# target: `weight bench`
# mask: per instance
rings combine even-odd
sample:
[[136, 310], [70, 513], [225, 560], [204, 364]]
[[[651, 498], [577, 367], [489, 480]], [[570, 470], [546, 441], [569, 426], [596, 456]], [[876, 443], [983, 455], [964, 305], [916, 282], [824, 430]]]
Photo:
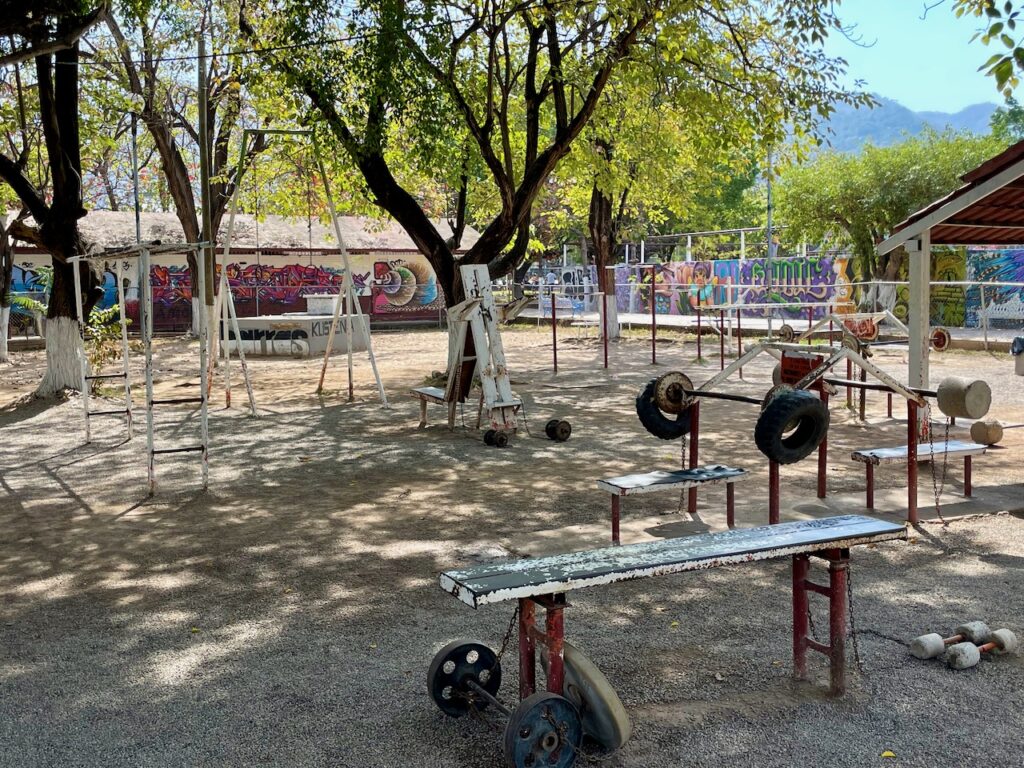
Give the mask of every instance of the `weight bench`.
[[611, 478], [597, 481], [598, 488], [611, 493], [611, 532], [613, 544], [620, 544], [620, 498], [626, 496], [663, 491], [690, 489], [703, 485], [726, 484], [726, 496], [727, 524], [730, 529], [734, 526], [734, 482], [748, 475], [747, 470], [721, 465], [710, 465], [701, 467], [671, 471], [657, 471]]
[[445, 400], [445, 390], [438, 387], [419, 387], [411, 390], [410, 396], [419, 400], [420, 404], [420, 421], [418, 426], [421, 430], [427, 426], [427, 403], [433, 403], [446, 405], [448, 410], [448, 423], [449, 429], [454, 429], [455, 407], [455, 401], [449, 402]]
[[[985, 445], [961, 441], [952, 440], [931, 444], [925, 443], [914, 446], [916, 462], [933, 460], [944, 457], [964, 458], [964, 496], [968, 498], [972, 495], [971, 477], [972, 457], [976, 455], [983, 455], [987, 449]], [[866, 464], [866, 505], [868, 509], [874, 509], [874, 469], [877, 465], [909, 462], [910, 446], [903, 446], [854, 451], [851, 455], [852, 460]], [[913, 479], [916, 485], [916, 472]]]
[[[564, 642], [564, 616], [567, 592], [648, 577], [682, 573], [757, 561], [792, 557], [793, 667], [796, 678], [806, 678], [808, 648], [829, 656], [831, 693], [844, 693], [849, 552], [854, 546], [908, 538], [905, 526], [854, 515], [719, 532], [531, 559], [512, 560], [441, 573], [439, 587], [472, 608], [508, 600], [518, 600], [519, 704], [513, 712], [496, 698], [500, 685], [500, 656], [481, 643], [453, 643], [436, 654], [427, 678], [433, 700], [447, 715], [456, 716], [491, 705], [511, 717], [505, 734], [506, 764], [518, 766], [556, 764], [569, 767], [575, 761], [557, 762], [563, 749], [577, 749], [580, 742], [564, 743], [572, 734], [594, 733], [610, 714], [621, 712], [627, 726], [616, 729], [603, 745], [614, 750], [629, 738], [628, 719], [613, 689], [589, 661], [579, 659], [579, 652]], [[829, 597], [829, 644], [809, 638], [808, 591]], [[828, 561], [829, 586], [812, 583], [808, 578], [811, 555]], [[544, 656], [548, 696], [537, 692], [536, 663], [539, 649]], [[543, 629], [535, 623], [538, 606], [546, 612]], [[580, 675], [599, 684], [595, 687], [579, 686]]]

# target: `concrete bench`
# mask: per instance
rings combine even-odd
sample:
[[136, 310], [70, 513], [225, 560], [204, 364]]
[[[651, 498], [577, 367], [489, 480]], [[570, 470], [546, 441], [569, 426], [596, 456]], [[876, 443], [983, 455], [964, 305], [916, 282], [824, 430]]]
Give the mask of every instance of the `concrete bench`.
[[[971, 481], [972, 456], [982, 455], [987, 451], [987, 446], [970, 442], [950, 440], [938, 442], [933, 444], [921, 443], [915, 446], [917, 462], [928, 461], [951, 457], [955, 458], [964, 457], [964, 495], [969, 498], [972, 494]], [[852, 460], [866, 464], [866, 505], [868, 509], [874, 509], [874, 467], [878, 465], [900, 463], [905, 464], [909, 462], [910, 447], [906, 445], [900, 446], [854, 451], [851, 455]]]
[[[579, 651], [571, 646], [566, 654], [564, 618], [568, 592], [643, 578], [684, 573], [766, 560], [792, 558], [793, 670], [795, 677], [806, 678], [808, 648], [829, 657], [831, 693], [838, 695], [845, 690], [848, 569], [851, 547], [908, 538], [905, 526], [857, 515], [850, 515], [720, 532], [534, 558], [505, 561], [443, 572], [438, 582], [442, 590], [473, 608], [509, 600], [518, 601], [519, 705], [514, 712], [497, 698], [500, 684], [500, 656], [479, 643], [448, 646], [436, 655], [428, 679], [447, 663], [445, 654], [458, 658], [463, 671], [438, 681], [435, 703], [453, 717], [464, 712], [450, 708], [448, 702], [465, 702], [465, 709], [492, 704], [510, 716], [510, 728], [522, 729], [521, 722], [537, 701], [536, 663], [539, 650], [546, 673], [546, 691], [567, 697], [585, 725], [591, 713], [619, 711], [627, 718], [617, 695], [600, 673], [589, 672], [589, 680], [600, 679], [601, 685], [579, 687]], [[811, 639], [808, 614], [809, 591], [823, 595], [829, 599], [829, 636], [827, 644]], [[828, 562], [828, 586], [809, 581], [810, 556], [818, 557]], [[629, 737], [630, 726], [618, 729], [605, 748], [616, 749]], [[462, 662], [467, 656], [484, 674], [474, 680], [475, 670]], [[537, 623], [538, 606], [546, 613], [543, 623]], [[643, 647], [633, 643], [631, 653], [642, 652]]]
[[620, 497], [663, 491], [682, 490], [707, 485], [726, 483], [727, 511], [727, 524], [731, 529], [734, 524], [734, 482], [748, 475], [747, 470], [721, 465], [707, 465], [707, 466], [671, 471], [656, 471], [616, 477], [597, 481], [598, 488], [611, 493], [611, 525], [612, 543], [620, 544]]

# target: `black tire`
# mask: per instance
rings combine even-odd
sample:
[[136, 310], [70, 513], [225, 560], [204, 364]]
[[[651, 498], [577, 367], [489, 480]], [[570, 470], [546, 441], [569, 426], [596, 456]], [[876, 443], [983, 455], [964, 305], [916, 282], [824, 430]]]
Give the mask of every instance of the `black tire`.
[[493, 445], [498, 448], [504, 448], [508, 446], [509, 442], [509, 435], [506, 431], [498, 430], [493, 437]]
[[648, 432], [660, 439], [667, 440], [679, 439], [690, 432], [691, 424], [691, 417], [689, 408], [685, 410], [673, 419], [663, 413], [657, 406], [655, 399], [655, 391], [657, 379], [652, 379], [636, 399], [636, 408], [639, 419]]
[[826, 437], [830, 420], [830, 414], [824, 402], [814, 394], [803, 390], [800, 390], [775, 396], [760, 415], [756, 424], [754, 436], [757, 447], [768, 459], [779, 464], [792, 464], [804, 459], [814, 451]]
[[484, 432], [483, 439], [484, 443], [489, 446], [493, 446], [495, 443], [496, 430], [492, 429], [488, 429], [488, 430]]
[[556, 440], [554, 431], [559, 423], [559, 419], [551, 419], [546, 423], [545, 428], [545, 433], [549, 439]]

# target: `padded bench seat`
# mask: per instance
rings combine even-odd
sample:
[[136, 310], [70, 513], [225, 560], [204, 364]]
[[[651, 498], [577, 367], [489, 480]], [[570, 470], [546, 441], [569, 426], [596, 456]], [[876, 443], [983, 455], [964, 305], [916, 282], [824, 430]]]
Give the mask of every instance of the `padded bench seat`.
[[[972, 493], [971, 480], [972, 456], [982, 455], [987, 451], [987, 446], [971, 442], [951, 440], [932, 443], [925, 442], [916, 445], [916, 457], [918, 462], [938, 460], [951, 457], [964, 459], [964, 495], [969, 498]], [[906, 464], [909, 460], [909, 445], [898, 446], [854, 451], [851, 455], [851, 459], [865, 464], [866, 470], [866, 505], [868, 509], [874, 509], [874, 466], [899, 463]]]
[[613, 544], [619, 544], [620, 497], [661, 491], [682, 490], [707, 485], [726, 483], [727, 507], [727, 523], [730, 528], [734, 526], [734, 492], [733, 483], [749, 474], [745, 469], [719, 465], [706, 465], [706, 466], [670, 471], [654, 471], [598, 480], [597, 486], [611, 494], [611, 528]]

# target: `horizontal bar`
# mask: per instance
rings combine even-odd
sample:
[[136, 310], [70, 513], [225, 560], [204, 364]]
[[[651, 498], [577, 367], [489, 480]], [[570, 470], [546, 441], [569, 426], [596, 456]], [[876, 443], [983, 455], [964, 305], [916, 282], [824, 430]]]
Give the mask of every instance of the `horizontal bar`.
[[88, 375], [84, 378], [87, 380], [98, 380], [109, 379], [124, 378], [126, 374], [122, 372], [123, 373], [108, 374]]
[[683, 390], [687, 395], [692, 397], [725, 400], [761, 405], [763, 399], [745, 395], [701, 390]]
[[[839, 378], [825, 378], [824, 381], [835, 386], [876, 391], [880, 391], [897, 392], [898, 391], [881, 382], [862, 382], [858, 380]], [[908, 390], [925, 397], [937, 397], [937, 390], [911, 387], [907, 387]]]
[[154, 449], [152, 452], [153, 455], [160, 454], [165, 454], [189, 452], [199, 452], [205, 450], [205, 446], [200, 445], [198, 446], [191, 446], [179, 448], [161, 449]]
[[174, 404], [197, 403], [202, 403], [204, 399], [201, 395], [200, 397], [186, 397], [180, 398], [154, 399], [150, 400], [150, 405], [163, 405]]
[[811, 638], [805, 638], [805, 642], [808, 648], [812, 649], [826, 655], [831, 655], [832, 650], [830, 646], [818, 642]]
[[93, 411], [89, 411], [87, 415], [91, 416], [121, 415], [127, 414], [128, 410], [127, 407], [123, 409], [103, 410]]
[[513, 712], [499, 700], [482, 687], [471, 677], [467, 677], [465, 681], [466, 686], [472, 690], [477, 695], [489, 703], [504, 714], [510, 717]]
[[817, 584], [811, 581], [805, 580], [804, 585], [807, 590], [829, 597], [831, 596], [831, 589], [822, 585]]

